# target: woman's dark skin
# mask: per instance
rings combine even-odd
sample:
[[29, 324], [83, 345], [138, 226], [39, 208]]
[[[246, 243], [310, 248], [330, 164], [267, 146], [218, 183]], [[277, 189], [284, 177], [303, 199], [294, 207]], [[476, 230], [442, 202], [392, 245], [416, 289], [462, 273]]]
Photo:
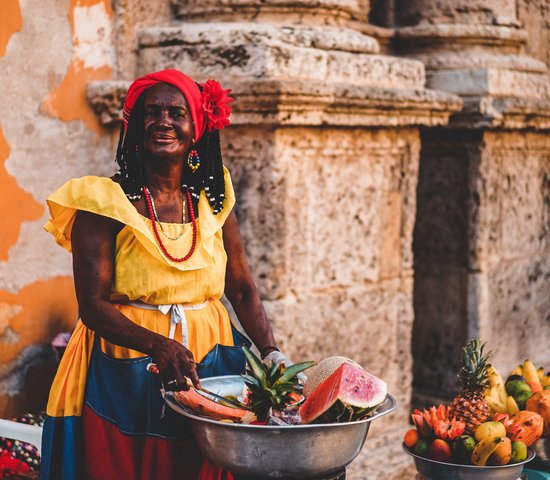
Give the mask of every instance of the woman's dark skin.
[[[115, 246], [116, 236], [124, 226], [117, 220], [78, 210], [72, 231], [73, 268], [76, 292], [82, 321], [86, 326], [111, 343], [136, 350], [150, 356], [157, 365], [164, 384], [176, 379], [178, 389], [188, 389], [184, 375], [188, 376], [196, 387], [201, 387], [192, 353], [180, 343], [139, 326], [120, 313], [109, 301], [114, 270]], [[146, 184], [153, 196], [159, 219], [163, 222], [180, 223], [182, 218], [182, 194], [180, 187], [185, 157], [191, 146], [194, 133], [192, 120], [185, 97], [177, 88], [159, 83], [145, 92], [144, 147], [146, 170]], [[232, 211], [223, 227], [223, 237], [227, 258], [226, 283], [225, 292], [246, 332], [264, 355], [274, 349], [275, 343], [271, 329], [247, 264], [236, 217]], [[148, 216], [144, 198], [133, 204], [140, 214]]]

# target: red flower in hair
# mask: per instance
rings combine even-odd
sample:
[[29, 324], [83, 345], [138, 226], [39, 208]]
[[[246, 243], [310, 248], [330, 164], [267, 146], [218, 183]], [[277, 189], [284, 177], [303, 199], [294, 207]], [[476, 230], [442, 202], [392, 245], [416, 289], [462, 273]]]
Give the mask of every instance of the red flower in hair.
[[215, 129], [220, 130], [229, 125], [229, 118], [231, 111], [230, 103], [234, 100], [233, 98], [228, 96], [232, 89], [223, 90], [220, 84], [215, 80], [210, 79], [200, 85], [203, 87], [202, 96], [203, 101], [202, 106], [208, 117], [208, 130], [211, 131]]

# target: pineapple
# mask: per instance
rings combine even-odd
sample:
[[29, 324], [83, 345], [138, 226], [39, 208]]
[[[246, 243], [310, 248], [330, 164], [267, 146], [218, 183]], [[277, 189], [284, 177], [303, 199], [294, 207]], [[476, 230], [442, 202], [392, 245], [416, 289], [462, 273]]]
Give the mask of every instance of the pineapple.
[[249, 390], [248, 401], [248, 405], [254, 412], [260, 421], [266, 421], [270, 409], [278, 410], [282, 410], [292, 401], [302, 396], [296, 375], [316, 364], [312, 361], [299, 363], [286, 367], [282, 364], [273, 363], [266, 365], [251, 351], [247, 347], [243, 347], [247, 363], [247, 369], [248, 373], [242, 376]]
[[464, 422], [466, 426], [465, 432], [469, 434], [473, 433], [478, 425], [488, 420], [492, 411], [484, 398], [484, 392], [488, 386], [488, 376], [487, 363], [490, 353], [484, 355], [483, 351], [485, 346], [478, 338], [470, 341], [462, 350], [461, 359], [460, 357], [461, 368], [459, 376], [462, 388], [462, 392], [455, 398], [449, 408], [449, 417]]

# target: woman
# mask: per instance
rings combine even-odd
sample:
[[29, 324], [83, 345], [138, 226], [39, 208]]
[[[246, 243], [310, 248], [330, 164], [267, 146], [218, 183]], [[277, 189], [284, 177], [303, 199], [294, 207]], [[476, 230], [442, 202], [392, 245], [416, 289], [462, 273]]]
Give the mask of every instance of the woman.
[[[199, 388], [199, 377], [241, 372], [244, 368], [241, 346], [247, 342], [233, 327], [219, 298], [225, 293], [249, 337], [264, 357], [286, 362], [278, 349], [248, 268], [233, 207], [235, 200], [229, 173], [222, 165], [218, 130], [229, 124], [229, 92], [212, 79], [200, 86], [179, 71], [167, 70], [140, 77], [130, 86], [124, 105], [124, 117], [117, 153], [118, 172], [114, 178], [86, 177], [69, 181], [47, 200], [52, 216], [45, 227], [61, 245], [73, 253], [75, 287], [81, 316], [62, 360], [50, 394], [44, 431], [41, 479], [195, 479], [219, 474], [213, 465], [204, 464], [185, 419], [163, 407], [160, 389], [187, 389], [186, 376]], [[155, 363], [160, 375], [156, 375], [150, 364]]]

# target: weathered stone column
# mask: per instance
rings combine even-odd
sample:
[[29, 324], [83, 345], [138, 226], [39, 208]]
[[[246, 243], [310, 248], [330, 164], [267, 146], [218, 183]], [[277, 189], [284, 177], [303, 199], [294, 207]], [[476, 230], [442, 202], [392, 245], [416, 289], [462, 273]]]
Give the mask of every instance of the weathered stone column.
[[[282, 350], [297, 361], [341, 354], [361, 362], [368, 370], [385, 379], [400, 405], [399, 411], [374, 425], [363, 456], [353, 464], [351, 479], [400, 478], [407, 456], [399, 454], [411, 391], [411, 364], [410, 346], [413, 315], [412, 235], [416, 206], [416, 187], [420, 143], [418, 125], [445, 125], [451, 112], [461, 108], [458, 97], [424, 89], [424, 68], [421, 62], [378, 54], [378, 41], [352, 28], [367, 17], [369, 2], [356, 0], [340, 1], [283, 0], [226, 2], [222, 1], [173, 1], [180, 22], [170, 26], [149, 28], [140, 32], [139, 73], [172, 67], [180, 69], [200, 81], [212, 77], [232, 88], [235, 98], [232, 126], [222, 133], [224, 158], [232, 173], [238, 198], [237, 209], [248, 257]], [[104, 114], [110, 102], [97, 86], [91, 89], [92, 100]]]
[[488, 0], [466, 1], [416, 0], [412, 2], [398, 2], [396, 17], [401, 26], [396, 32], [400, 54], [421, 60], [427, 67], [427, 86], [461, 95], [465, 108], [453, 116], [448, 127], [423, 130], [418, 192], [417, 218], [414, 237], [415, 271], [415, 322], [413, 340], [415, 394], [430, 401], [456, 392], [459, 349], [469, 338], [479, 336], [488, 342], [493, 352], [493, 361], [504, 373], [529, 356], [542, 365], [550, 364], [550, 353], [548, 349], [550, 300], [550, 187], [548, 181], [550, 174], [550, 80], [545, 63], [524, 54], [528, 32], [520, 27], [515, 0]]

